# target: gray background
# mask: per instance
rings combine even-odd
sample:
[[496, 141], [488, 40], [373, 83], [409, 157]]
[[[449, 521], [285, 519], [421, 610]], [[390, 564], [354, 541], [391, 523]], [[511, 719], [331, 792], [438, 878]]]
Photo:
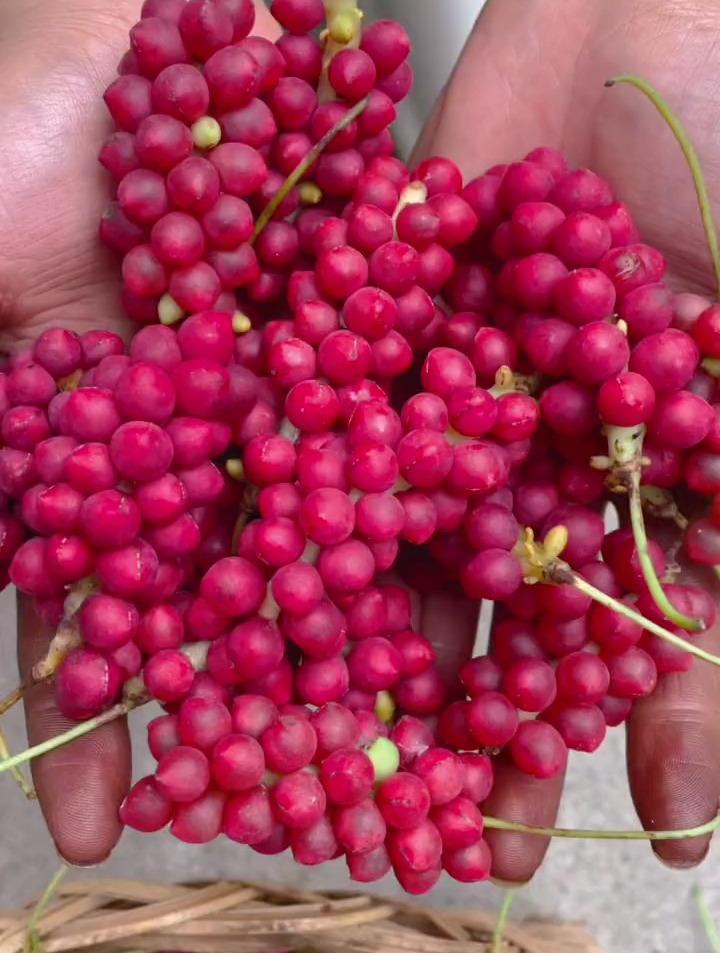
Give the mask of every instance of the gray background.
[[[711, 909], [720, 917], [720, 873], [715, 852], [699, 871], [677, 872], [661, 867], [645, 844], [555, 841], [540, 874], [516, 899], [515, 914], [584, 921], [591, 936], [606, 953], [701, 953], [710, 950], [700, 928], [690, 893], [694, 884], [702, 883]], [[110, 861], [101, 869], [79, 871], [77, 877], [118, 876], [170, 881], [225, 877], [254, 878], [321, 887], [350, 887], [342, 861], [317, 871], [296, 867], [289, 858], [263, 858], [226, 841], [200, 848], [179, 844], [164, 833], [150, 837], [127, 833]], [[381, 0], [362, 4], [371, 16], [375, 12], [402, 20], [413, 36], [417, 82], [414, 96], [404, 107], [397, 138], [402, 149], [409, 150], [482, 4], [480, 0]], [[36, 805], [27, 805], [9, 778], [0, 778], [0, 908], [10, 907], [41, 891], [59, 862]], [[637, 826], [624, 779], [624, 738], [617, 730], [592, 758], [576, 756], [571, 763], [560, 824], [573, 827], [621, 828]], [[493, 885], [465, 886], [443, 879], [427, 901], [443, 907], [496, 909], [503, 894]], [[11, 591], [0, 596], [3, 635], [0, 641], [0, 698], [17, 683], [13, 640], [15, 609]], [[136, 776], [143, 776], [151, 767], [144, 750], [144, 727], [152, 712], [141, 712], [132, 720], [136, 748]], [[19, 712], [12, 712], [5, 721], [12, 748], [17, 750], [24, 745], [24, 733]], [[393, 894], [392, 883], [379, 884], [378, 891]]]

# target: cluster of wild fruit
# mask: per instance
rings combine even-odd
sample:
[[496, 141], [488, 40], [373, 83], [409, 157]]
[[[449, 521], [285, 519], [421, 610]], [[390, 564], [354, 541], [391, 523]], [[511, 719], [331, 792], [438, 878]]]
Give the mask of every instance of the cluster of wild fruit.
[[[643, 534], [642, 506], [670, 509], [675, 486], [709, 497], [720, 491], [720, 426], [712, 359], [720, 357], [720, 308], [680, 315], [659, 252], [641, 243], [629, 211], [593, 171], [569, 169], [557, 150], [542, 148], [465, 184], [451, 160], [433, 157], [412, 171], [395, 158], [389, 127], [412, 82], [407, 34], [387, 20], [361, 30], [358, 8], [349, 0], [273, 0], [272, 13], [286, 32], [274, 43], [252, 34], [252, 0], [148, 0], [105, 100], [118, 128], [99, 156], [115, 182], [115, 201], [101, 224], [101, 238], [121, 255], [126, 312], [143, 325], [128, 344], [108, 331], [48, 330], [1, 375], [0, 558], [4, 573], [58, 631], [38, 677], [54, 677], [58, 707], [75, 720], [91, 719], [121, 699], [157, 699], [166, 711], [148, 727], [157, 772], [134, 785], [120, 812], [128, 826], [202, 844], [222, 834], [267, 855], [290, 848], [297, 862], [314, 865], [345, 854], [352, 878], [368, 883], [391, 870], [411, 894], [431, 889], [443, 869], [461, 882], [485, 879], [491, 864], [480, 806], [492, 788], [492, 756], [503, 748], [522, 770], [546, 779], [564, 770], [569, 749], [592, 752], [664, 673], [686, 669], [693, 659], [679, 635], [712, 624], [715, 606], [705, 591], [668, 582], [666, 554]], [[497, 602], [490, 654], [473, 659], [450, 681], [438, 669], [432, 645], [412, 627], [409, 597], [387, 574], [401, 566], [410, 584], [460, 587], [471, 599]], [[720, 564], [720, 506], [686, 532], [687, 554], [702, 565]], [[601, 510], [617, 489], [629, 496], [633, 526], [606, 534]]]

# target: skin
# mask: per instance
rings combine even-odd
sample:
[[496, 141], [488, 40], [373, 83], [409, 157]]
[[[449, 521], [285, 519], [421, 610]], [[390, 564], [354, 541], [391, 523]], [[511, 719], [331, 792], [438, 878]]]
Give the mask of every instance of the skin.
[[[630, 202], [644, 237], [667, 253], [672, 283], [679, 288], [712, 295], [711, 274], [693, 195], [679, 151], [647, 102], [630, 89], [603, 90], [604, 79], [631, 68], [676, 97], [706, 169], [712, 198], [720, 201], [720, 179], [714, 58], [720, 12], [696, 0], [567, 0], [560, 6], [541, 0], [490, 0], [435, 110], [416, 155], [443, 154], [455, 160], [468, 178], [497, 162], [515, 159], [538, 145], [560, 146], [574, 165], [588, 165], [612, 181], [618, 194]], [[27, 346], [47, 327], [59, 324], [81, 331], [100, 325], [129, 333], [117, 306], [118, 267], [96, 244], [95, 225], [107, 200], [108, 184], [96, 160], [97, 149], [110, 128], [101, 97], [127, 44], [127, 31], [139, 14], [137, 0], [27, 0], [21, 5], [0, 0], [0, 54], [5, 69], [0, 101], [4, 132], [0, 215], [0, 350], [12, 352]], [[684, 828], [705, 822], [716, 814], [720, 793], [720, 720], [717, 709], [719, 670], [698, 662], [686, 676], [665, 678], [654, 696], [636, 707], [628, 732], [628, 777], [640, 818], [645, 827]], [[106, 859], [121, 834], [116, 812], [130, 782], [130, 752], [126, 725], [117, 722], [34, 763], [33, 774], [45, 818], [60, 855], [75, 865], [91, 865]], [[475, 612], [452, 595], [442, 593], [414, 599], [419, 625], [438, 650], [445, 671], [454, 672], [471, 651]], [[553, 823], [563, 781], [538, 782], [500, 762], [495, 789], [486, 812], [532, 824]], [[541, 863], [547, 843], [537, 838], [492, 834], [495, 878], [524, 883]], [[29, 741], [34, 744], [69, 727], [54, 707], [50, 687], [30, 688], [25, 699]], [[23, 679], [44, 653], [51, 634], [20, 599], [19, 657]], [[655, 845], [664, 862], [689, 867], [700, 861], [709, 847], [706, 839]], [[698, 643], [720, 652], [720, 629], [699, 636]], [[269, 20], [261, 15], [256, 30], [268, 34]]]

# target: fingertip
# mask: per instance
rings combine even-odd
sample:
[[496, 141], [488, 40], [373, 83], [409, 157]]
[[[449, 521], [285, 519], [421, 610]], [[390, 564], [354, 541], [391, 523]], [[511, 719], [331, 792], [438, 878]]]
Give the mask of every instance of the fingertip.
[[460, 670], [471, 656], [476, 633], [478, 616], [478, 604], [452, 593], [444, 592], [432, 592], [424, 598], [422, 606], [422, 633], [430, 641], [436, 654], [437, 665], [446, 680], [451, 683], [455, 680]]
[[[31, 762], [32, 775], [41, 808], [58, 853], [68, 863], [75, 866], [93, 866], [107, 859], [123, 831], [117, 812], [129, 788], [131, 773], [130, 742], [125, 719], [108, 724]], [[53, 684], [39, 683], [26, 688], [24, 696], [28, 741], [31, 746], [56, 737], [74, 725], [55, 708]], [[21, 675], [26, 684], [30, 682], [32, 666], [44, 655], [53, 632], [36, 617], [27, 599], [19, 601], [19, 652]]]
[[[640, 716], [631, 719], [628, 731], [628, 771], [632, 796], [640, 820], [645, 830], [688, 830], [707, 824], [717, 816], [720, 781], [717, 766], [711, 762], [703, 741], [707, 726], [696, 724], [668, 723], [658, 716], [649, 721]], [[652, 851], [661, 863], [674, 869], [689, 869], [699, 865], [709, 853], [712, 834], [679, 839], [652, 841]]]
[[678, 856], [674, 856], [667, 859], [656, 849], [656, 845], [653, 845], [653, 852], [662, 865], [673, 870], [683, 870], [692, 869], [703, 863], [709, 853], [710, 845], [710, 837], [704, 839], [706, 843], [704, 849], [698, 852], [693, 856], [685, 858]]
[[[711, 822], [717, 815], [720, 802], [720, 720], [717, 713], [717, 701], [720, 679], [718, 669], [696, 659], [687, 672], [663, 675], [652, 695], [635, 703], [627, 727], [627, 764], [631, 793], [640, 820], [646, 830], [689, 831]], [[709, 851], [711, 834], [686, 838], [651, 842], [653, 852], [662, 863], [675, 869], [689, 869], [701, 863]], [[695, 643], [715, 654], [720, 648], [720, 628], [716, 626], [694, 639]]]
[[[564, 779], [562, 775], [546, 780], [540, 780], [523, 772], [510, 762], [499, 759], [496, 765], [493, 789], [482, 808], [484, 814], [535, 827], [549, 827], [554, 825], [560, 801]], [[525, 884], [531, 879], [543, 861], [551, 840], [537, 835], [514, 833], [487, 829], [485, 835], [490, 847], [493, 859], [491, 875], [494, 880], [517, 887]]]
[[65, 862], [74, 866], [95, 866], [106, 860], [119, 840], [123, 829], [118, 816], [119, 807], [129, 788], [130, 778], [129, 740], [125, 723], [112, 723], [94, 733], [40, 758], [33, 764], [32, 775], [47, 826], [59, 854]]
[[505, 890], [513, 890], [521, 888], [525, 886], [527, 882], [515, 882], [502, 880], [494, 876], [489, 878], [490, 881], [493, 885]]

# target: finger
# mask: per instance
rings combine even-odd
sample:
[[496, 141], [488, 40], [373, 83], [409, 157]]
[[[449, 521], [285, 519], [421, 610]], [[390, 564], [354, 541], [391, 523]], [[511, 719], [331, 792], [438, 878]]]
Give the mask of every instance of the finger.
[[[556, 819], [563, 783], [563, 776], [541, 781], [521, 771], [503, 758], [494, 759], [495, 775], [491, 796], [484, 802], [482, 809], [485, 814], [534, 826], [551, 827]], [[478, 605], [451, 592], [428, 594], [423, 603], [422, 632], [435, 648], [438, 665], [445, 678], [452, 683], [460, 669], [473, 654], [478, 618]], [[514, 883], [526, 883], [541, 864], [549, 843], [549, 839], [536, 836], [487, 831], [487, 837], [493, 856], [493, 878]]]
[[[682, 830], [702, 825], [716, 816], [720, 801], [720, 669], [696, 658], [688, 672], [662, 676], [654, 693], [635, 704], [628, 725], [628, 771], [632, 795], [640, 819], [646, 829]], [[690, 867], [700, 863], [708, 852], [710, 836], [682, 840], [655, 842], [651, 847], [663, 862], [676, 867]], [[714, 654], [720, 653], [720, 625], [692, 640]]]
[[[559, 775], [550, 779], [540, 780], [525, 773], [505, 758], [501, 757], [494, 760], [495, 773], [493, 787], [489, 797], [482, 805], [483, 814], [535, 827], [550, 827], [555, 825], [565, 776]], [[542, 862], [550, 842], [549, 838], [532, 835], [486, 830], [485, 836], [492, 852], [492, 865], [491, 874], [494, 879], [511, 884], [523, 884], [531, 879]]]
[[[67, 862], [76, 865], [93, 865], [105, 860], [119, 839], [122, 830], [117, 811], [130, 785], [130, 743], [125, 720], [110, 723], [86, 736], [32, 761], [33, 779], [45, 819], [58, 851]], [[24, 698], [29, 744], [34, 745], [59, 735], [74, 725], [59, 713], [55, 705], [52, 684], [38, 684], [27, 689]], [[32, 666], [45, 655], [52, 633], [50, 628], [38, 620], [28, 599], [21, 596], [18, 604], [19, 636], [19, 659], [21, 678], [26, 685], [30, 683]]]
[[447, 684], [455, 683], [460, 670], [471, 656], [477, 627], [478, 605], [453, 592], [442, 591], [429, 594], [423, 599], [421, 629], [422, 633], [430, 642], [435, 650], [437, 665]]

